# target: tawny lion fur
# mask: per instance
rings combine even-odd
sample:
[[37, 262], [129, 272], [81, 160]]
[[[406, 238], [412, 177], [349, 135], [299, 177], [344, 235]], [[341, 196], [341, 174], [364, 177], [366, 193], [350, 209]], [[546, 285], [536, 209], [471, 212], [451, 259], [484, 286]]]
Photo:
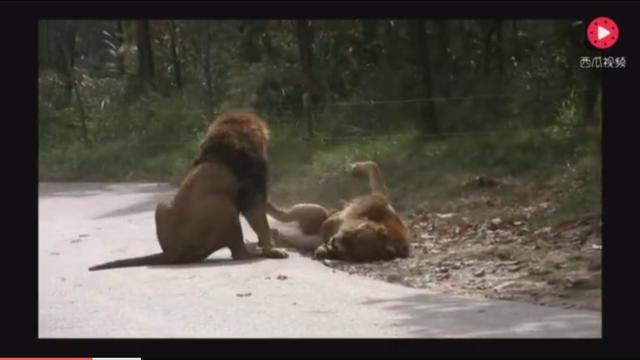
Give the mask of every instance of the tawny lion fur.
[[287, 258], [287, 252], [273, 246], [266, 214], [267, 166], [267, 147], [269, 131], [265, 122], [253, 113], [238, 111], [224, 113], [213, 122], [201, 144], [190, 171], [179, 188], [172, 201], [158, 203], [155, 213], [156, 233], [162, 252], [151, 255], [114, 261], [92, 267], [89, 270], [97, 270], [133, 266], [188, 263], [202, 261], [215, 251], [225, 247], [229, 248], [233, 259], [243, 259], [259, 256], [248, 251], [244, 242], [239, 216], [243, 215], [258, 237], [258, 243], [262, 250], [262, 256], [272, 258]]
[[[268, 214], [282, 222], [297, 222], [305, 235], [316, 234], [321, 236], [323, 242], [314, 250], [314, 257], [319, 259], [326, 258], [354, 261], [364, 261], [387, 260], [399, 257], [408, 257], [410, 253], [410, 233], [402, 220], [390, 204], [388, 197], [388, 192], [381, 175], [378, 165], [371, 161], [354, 163], [351, 167], [351, 174], [357, 177], [368, 177], [371, 193], [353, 200], [339, 211], [331, 212], [320, 205], [314, 204], [297, 204], [287, 210], [283, 210], [268, 202], [267, 207]], [[279, 237], [278, 242], [299, 249], [303, 248], [301, 240], [295, 236], [286, 237], [273, 231]]]

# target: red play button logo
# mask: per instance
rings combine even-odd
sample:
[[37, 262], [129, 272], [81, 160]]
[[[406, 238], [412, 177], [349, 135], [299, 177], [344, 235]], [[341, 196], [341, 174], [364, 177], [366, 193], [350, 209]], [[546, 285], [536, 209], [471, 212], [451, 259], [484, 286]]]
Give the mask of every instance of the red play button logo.
[[611, 19], [607, 17], [599, 17], [591, 21], [591, 22], [587, 28], [586, 34], [589, 41], [596, 48], [604, 50], [609, 48], [615, 44], [619, 37], [619, 30], [617, 24]]

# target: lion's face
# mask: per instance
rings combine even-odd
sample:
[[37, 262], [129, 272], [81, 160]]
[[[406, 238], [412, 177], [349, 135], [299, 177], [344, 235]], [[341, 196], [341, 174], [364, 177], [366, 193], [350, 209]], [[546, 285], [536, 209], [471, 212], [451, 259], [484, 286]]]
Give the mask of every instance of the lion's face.
[[398, 255], [394, 246], [385, 227], [372, 221], [364, 220], [356, 226], [342, 229], [327, 241], [327, 250], [333, 257], [345, 260], [356, 261], [386, 260], [394, 258]]

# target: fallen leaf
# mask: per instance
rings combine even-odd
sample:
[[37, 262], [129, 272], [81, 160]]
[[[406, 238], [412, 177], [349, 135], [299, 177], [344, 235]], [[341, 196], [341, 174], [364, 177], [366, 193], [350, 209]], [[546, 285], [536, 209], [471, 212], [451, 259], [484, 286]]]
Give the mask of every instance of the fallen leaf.
[[421, 239], [426, 240], [434, 239], [435, 237], [435, 236], [424, 233], [425, 234], [421, 234], [420, 237]]
[[516, 283], [516, 281], [507, 281], [503, 283], [492, 288], [494, 289], [491, 290], [495, 291], [499, 291]]
[[510, 260], [506, 261], [502, 261], [500, 264], [504, 266], [508, 266], [517, 265], [519, 262], [519, 260]]
[[543, 233], [547, 233], [551, 232], [551, 227], [547, 227], [549, 226], [542, 228], [535, 231], [534, 234], [537, 235]]
[[436, 280], [440, 281], [441, 280], [445, 280], [450, 278], [450, 274], [448, 273], [441, 273], [436, 275]]
[[436, 214], [437, 217], [442, 219], [446, 219], [451, 218], [456, 214], [454, 213], [448, 213], [444, 214]]
[[478, 270], [473, 272], [473, 275], [477, 277], [481, 277], [485, 275], [485, 270], [482, 268]]

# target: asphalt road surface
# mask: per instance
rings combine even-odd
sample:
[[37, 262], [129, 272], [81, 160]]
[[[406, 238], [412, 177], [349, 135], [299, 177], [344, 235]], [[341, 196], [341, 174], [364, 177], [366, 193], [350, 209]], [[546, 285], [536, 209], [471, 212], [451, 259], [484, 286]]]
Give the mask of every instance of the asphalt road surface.
[[[141, 267], [89, 272], [87, 267], [110, 260], [159, 252], [155, 236], [153, 213], [157, 202], [170, 197], [174, 190], [165, 184], [41, 183], [39, 187], [39, 338], [128, 338], [133, 337], [230, 338], [354, 338], [402, 337], [417, 338], [446, 337], [466, 338], [509, 337], [601, 337], [601, 312], [553, 308], [521, 303], [445, 295], [383, 282], [337, 271], [292, 252], [287, 260], [258, 259], [249, 261], [231, 261], [228, 249], [217, 251], [203, 263], [180, 266]], [[255, 235], [243, 219], [244, 235], [248, 242], [256, 242]]]

